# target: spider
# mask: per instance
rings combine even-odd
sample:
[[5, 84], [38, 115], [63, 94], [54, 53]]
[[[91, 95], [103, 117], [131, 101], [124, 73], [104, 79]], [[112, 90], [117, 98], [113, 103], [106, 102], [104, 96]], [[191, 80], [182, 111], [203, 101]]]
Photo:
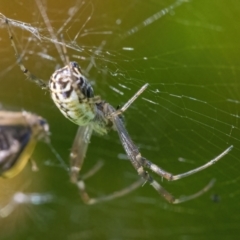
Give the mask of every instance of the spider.
[[[144, 85], [124, 106], [117, 110], [99, 96], [95, 96], [92, 87], [76, 62], [69, 61], [65, 44], [62, 41], [62, 48], [60, 54], [65, 66], [55, 71], [50, 78], [49, 82], [47, 83], [34, 75], [25, 67], [19, 54], [16, 46], [10, 25], [10, 20], [6, 18], [5, 21], [8, 31], [10, 40], [16, 56], [17, 62], [21, 70], [27, 77], [30, 80], [37, 84], [41, 88], [49, 90], [51, 97], [56, 105], [66, 118], [79, 126], [78, 130], [73, 143], [70, 156], [70, 176], [71, 182], [77, 185], [81, 197], [84, 202], [88, 204], [92, 204], [113, 199], [125, 195], [143, 184], [147, 182], [163, 197], [170, 203], [175, 204], [187, 201], [197, 197], [210, 189], [213, 185], [215, 180], [211, 180], [204, 188], [195, 194], [177, 199], [167, 191], [155, 180], [151, 176], [146, 169], [149, 169], [158, 175], [170, 181], [178, 180], [198, 172], [212, 165], [228, 153], [234, 146], [229, 147], [219, 155], [205, 164], [197, 168], [181, 174], [175, 175], [171, 174], [142, 156], [137, 146], [133, 142], [124, 125], [121, 116], [127, 109], [139, 96], [148, 87], [148, 83]], [[122, 145], [132, 165], [141, 178], [131, 185], [119, 191], [103, 197], [95, 198], [91, 198], [88, 194], [85, 187], [84, 179], [79, 176], [92, 132], [94, 131], [102, 135], [112, 130], [117, 131], [119, 137]], [[42, 16], [54, 42], [57, 40], [41, 2], [37, 1], [38, 6]], [[59, 50], [59, 45], [55, 45]]]

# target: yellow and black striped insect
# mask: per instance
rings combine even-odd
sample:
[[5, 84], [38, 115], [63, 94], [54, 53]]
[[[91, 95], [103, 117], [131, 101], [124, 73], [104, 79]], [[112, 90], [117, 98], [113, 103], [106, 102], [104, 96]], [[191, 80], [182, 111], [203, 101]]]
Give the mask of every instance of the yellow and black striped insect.
[[11, 178], [17, 175], [25, 166], [29, 160], [35, 148], [36, 144], [39, 140], [42, 140], [49, 143], [49, 127], [47, 121], [41, 117], [31, 113], [27, 112], [22, 112], [0, 111], [0, 176], [6, 178]]

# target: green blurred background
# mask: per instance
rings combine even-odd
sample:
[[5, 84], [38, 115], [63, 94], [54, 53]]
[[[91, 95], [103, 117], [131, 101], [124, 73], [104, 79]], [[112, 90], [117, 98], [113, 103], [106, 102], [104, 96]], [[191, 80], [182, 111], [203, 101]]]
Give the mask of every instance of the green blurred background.
[[[240, 194], [239, 187], [240, 149], [239, 145], [240, 61], [240, 37], [239, 28], [240, 1], [208, 0], [176, 1], [172, 0], [130, 1], [111, 0], [73, 1], [57, 2], [52, 0], [42, 1], [58, 38], [62, 32], [66, 43], [72, 47], [67, 49], [71, 60], [79, 62], [92, 84], [96, 93], [114, 106], [123, 105], [146, 81], [151, 85], [134, 103], [124, 115], [127, 129], [144, 156], [170, 172], [181, 173], [205, 163], [219, 154], [229, 146], [234, 145], [234, 150], [218, 163], [205, 171], [177, 182], [168, 182], [154, 176], [168, 190], [176, 196], [192, 194], [207, 184], [213, 178], [217, 179], [216, 185], [204, 195], [192, 201], [177, 205], [170, 205], [163, 199], [147, 184], [127, 196], [113, 201], [92, 206], [87, 206], [82, 203], [76, 188], [70, 183], [68, 173], [60, 167], [57, 158], [46, 144], [39, 143], [33, 156], [39, 167], [39, 172], [32, 172], [30, 165], [16, 178], [9, 180], [0, 180], [1, 191], [0, 206], [7, 205], [15, 191], [52, 193], [55, 197], [52, 203], [38, 206], [26, 205], [18, 207], [9, 217], [0, 219], [0, 239], [80, 239], [107, 239], [111, 240], [132, 239], [239, 239], [240, 229], [239, 198]], [[62, 116], [50, 98], [49, 93], [40, 89], [32, 83], [20, 72], [15, 60], [5, 25], [1, 21], [0, 36], [1, 43], [0, 48], [0, 100], [2, 108], [12, 110], [27, 110], [38, 114], [46, 118], [50, 124], [52, 145], [68, 165], [68, 156], [77, 127]], [[137, 174], [125, 157], [124, 152], [116, 133], [112, 132], [106, 136], [94, 135], [91, 140], [83, 170], [84, 173], [99, 160], [103, 160], [105, 165], [96, 175], [87, 181], [88, 190], [92, 196], [100, 196], [125, 187], [137, 179]], [[63, 65], [53, 43], [43, 39], [39, 40], [25, 30], [17, 27], [12, 27], [19, 51], [23, 54], [24, 64], [39, 77], [47, 81], [55, 69]], [[8, 1], [0, 0], [0, 12], [9, 18], [30, 24], [38, 29], [43, 37], [50, 37], [47, 29], [36, 5], [35, 1]]]

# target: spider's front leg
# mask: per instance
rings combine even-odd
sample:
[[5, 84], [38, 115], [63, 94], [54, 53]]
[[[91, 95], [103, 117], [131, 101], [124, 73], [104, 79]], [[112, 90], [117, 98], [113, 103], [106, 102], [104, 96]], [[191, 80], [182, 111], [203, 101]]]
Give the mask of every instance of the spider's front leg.
[[19, 66], [21, 70], [25, 75], [30, 80], [34, 82], [40, 87], [43, 89], [48, 89], [48, 84], [47, 84], [41, 79], [32, 74], [24, 65], [22, 61], [22, 57], [19, 55], [17, 47], [15, 43], [14, 38], [10, 25], [10, 20], [7, 18], [5, 18], [5, 23], [7, 26], [8, 32], [12, 47], [13, 47], [15, 54], [18, 66]]

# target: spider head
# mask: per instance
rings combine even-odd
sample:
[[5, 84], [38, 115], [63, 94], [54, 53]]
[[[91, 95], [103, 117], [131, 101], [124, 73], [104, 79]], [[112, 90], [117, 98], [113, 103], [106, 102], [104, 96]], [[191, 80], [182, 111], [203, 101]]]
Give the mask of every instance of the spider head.
[[73, 61], [74, 62], [70, 62], [70, 64], [71, 70], [75, 77], [74, 81], [77, 83], [78, 87], [84, 95], [85, 97], [90, 98], [94, 97], [94, 91], [91, 85], [88, 80], [82, 73], [80, 66], [79, 67], [78, 63]]
[[81, 71], [81, 69], [77, 62], [74, 61], [70, 62], [71, 69], [72, 68], [76, 68], [80, 73]]

